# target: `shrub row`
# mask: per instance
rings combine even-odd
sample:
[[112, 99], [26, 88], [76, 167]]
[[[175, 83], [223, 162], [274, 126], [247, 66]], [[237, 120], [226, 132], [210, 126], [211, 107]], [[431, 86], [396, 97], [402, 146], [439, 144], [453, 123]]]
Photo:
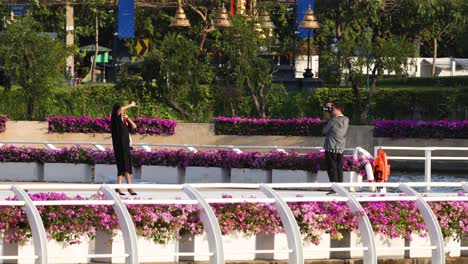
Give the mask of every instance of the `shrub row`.
[[2, 115], [0, 115], [0, 133], [5, 131], [6, 129], [6, 124], [8, 120], [8, 118], [6, 116]]
[[[141, 167], [142, 165], [157, 166], [186, 167], [190, 166], [205, 167], [236, 168], [265, 169], [303, 170], [316, 172], [322, 168], [323, 171], [324, 157], [323, 153], [314, 153], [310, 152], [304, 155], [296, 153], [286, 153], [275, 151], [263, 153], [257, 152], [249, 152], [237, 153], [233, 151], [200, 151], [196, 153], [184, 150], [153, 150], [149, 152], [142, 150], [133, 150], [131, 156], [134, 167]], [[0, 147], [0, 162], [27, 162], [52, 163], [115, 164], [115, 158], [112, 150], [100, 151], [84, 148], [77, 147], [65, 148], [59, 150], [55, 150], [38, 148], [26, 148], [10, 146]], [[373, 160], [361, 159], [355, 160], [346, 155], [343, 167], [345, 171], [355, 171], [365, 175], [365, 165]]]
[[[54, 132], [63, 133], [110, 133], [110, 117], [102, 118], [91, 118], [86, 116], [82, 117], [62, 116], [56, 116], [54, 117], [50, 117], [46, 119], [48, 123], [48, 131], [52, 133]], [[135, 118], [134, 121], [137, 125], [137, 129], [130, 131], [133, 133], [152, 135], [174, 135], [177, 122], [175, 120], [171, 120], [156, 118]]]
[[381, 121], [373, 120], [374, 127], [374, 137], [408, 138], [437, 138], [441, 139], [445, 138], [460, 139], [468, 139], [468, 120], [456, 121], [449, 121], [445, 120], [437, 121], [425, 121], [403, 120], [379, 120]]
[[439, 86], [451, 86], [449, 87], [457, 86], [461, 86], [468, 87], [468, 76], [451, 76], [449, 77], [419, 77], [397, 78], [389, 78], [378, 80], [377, 85], [380, 87], [406, 86], [430, 87]]
[[[465, 114], [467, 110], [468, 91], [466, 87], [435, 87], [430, 88], [412, 87], [388, 88], [380, 88], [372, 98], [369, 113], [371, 119], [384, 119], [388, 120], [399, 119], [433, 120], [448, 119], [466, 119]], [[119, 90], [111, 85], [82, 85], [73, 89], [67, 88], [60, 88], [54, 89], [47, 100], [45, 100], [32, 119], [37, 120], [43, 120], [47, 117], [64, 115], [69, 116], [81, 116], [100, 117], [109, 116], [112, 105], [115, 101], [127, 102], [135, 99], [140, 106], [130, 110], [132, 116], [158, 117], [171, 119], [176, 117], [183, 121], [183, 117], [163, 105], [158, 103], [148, 94], [142, 94], [126, 90]], [[267, 104], [267, 117], [287, 119], [298, 117], [322, 117], [321, 105], [331, 100], [342, 102], [345, 107], [345, 114], [350, 117], [352, 123], [356, 124], [360, 122], [362, 107], [366, 93], [365, 89], [358, 90], [361, 97], [360, 105], [355, 99], [352, 88], [321, 88], [312, 92], [288, 93], [269, 100]], [[11, 91], [0, 89], [0, 113], [5, 114], [10, 118], [16, 120], [31, 119], [26, 114], [27, 106], [25, 96], [21, 90], [12, 87]], [[212, 116], [227, 116], [233, 112], [228, 103], [222, 104], [218, 99], [208, 108], [205, 119], [197, 119], [196, 122], [210, 122]], [[238, 115], [249, 116], [252, 112], [253, 105], [251, 101], [242, 103], [244, 111], [237, 111]]]
[[305, 118], [283, 119], [257, 119], [251, 118], [229, 117], [217, 117], [213, 119], [215, 128], [215, 134], [220, 135], [274, 135], [297, 136], [321, 136], [321, 132], [323, 125], [323, 121], [318, 118]]
[[[421, 214], [413, 201], [394, 201], [392, 202], [382, 202], [362, 203], [364, 212], [356, 213], [352, 213], [346, 204], [341, 202], [309, 202], [289, 203], [302, 234], [305, 234], [304, 240], [319, 244], [322, 232], [330, 234], [331, 238], [339, 240], [343, 238], [343, 233], [357, 231], [359, 217], [364, 213], [368, 215], [374, 232], [388, 238], [405, 238], [411, 240], [413, 235], [427, 236], [427, 229]], [[46, 233], [49, 238], [59, 241], [71, 243], [80, 243], [82, 236], [94, 237], [97, 231], [112, 232], [119, 229], [118, 220], [111, 206], [96, 205], [92, 206], [75, 206], [39, 206], [38, 210], [43, 220]], [[126, 205], [135, 225], [138, 235], [162, 244], [185, 235], [193, 236], [203, 234], [203, 226], [197, 205], [145, 205]], [[280, 217], [274, 205], [261, 203], [220, 203], [211, 204], [223, 234], [228, 234], [236, 231], [241, 232], [248, 236], [275, 234], [284, 232]], [[466, 208], [466, 202], [432, 202], [430, 205], [438, 220], [443, 236], [459, 239], [468, 232], [468, 212]], [[3, 238], [6, 243], [13, 242], [23, 243], [31, 238], [31, 230], [24, 207], [0, 206], [0, 229], [6, 231]], [[80, 196], [72, 196], [62, 193], [49, 192], [29, 194], [33, 201], [58, 200], [106, 200], [102, 194], [95, 194], [88, 197]], [[16, 197], [10, 197], [6, 199], [15, 201]], [[223, 195], [223, 198], [231, 198], [231, 195]]]

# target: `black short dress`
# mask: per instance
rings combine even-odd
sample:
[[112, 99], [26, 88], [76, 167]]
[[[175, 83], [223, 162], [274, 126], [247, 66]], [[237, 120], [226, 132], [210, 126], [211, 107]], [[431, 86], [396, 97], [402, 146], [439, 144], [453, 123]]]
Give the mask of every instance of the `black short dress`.
[[121, 115], [118, 115], [117, 111], [113, 112], [111, 118], [111, 126], [112, 140], [114, 152], [115, 157], [118, 171], [118, 176], [122, 176], [124, 172], [128, 172], [129, 174], [133, 174], [132, 168], [130, 150], [130, 140], [129, 136], [130, 128], [128, 125], [123, 122]]

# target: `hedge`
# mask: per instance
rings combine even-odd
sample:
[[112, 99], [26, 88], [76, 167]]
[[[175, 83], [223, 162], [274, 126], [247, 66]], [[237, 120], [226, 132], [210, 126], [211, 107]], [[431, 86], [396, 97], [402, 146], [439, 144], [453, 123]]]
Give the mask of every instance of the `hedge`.
[[454, 76], [452, 77], [419, 77], [397, 78], [388, 78], [377, 81], [377, 86], [381, 87], [404, 86], [430, 87], [439, 86], [445, 86], [454, 87], [461, 86], [468, 87], [468, 76]]
[[[170, 119], [174, 118], [171, 111], [162, 105], [157, 103], [148, 94], [141, 94], [128, 90], [123, 90], [117, 89], [113, 84], [105, 84], [103, 85], [81, 85], [74, 87], [58, 87], [52, 90], [47, 99], [42, 102], [40, 106], [36, 107], [36, 111], [31, 120], [44, 120], [48, 117], [53, 116], [74, 116], [79, 117], [83, 116], [96, 117], [104, 117], [110, 115], [114, 102], [121, 101], [119, 102], [128, 103], [134, 100], [138, 103], [138, 107], [127, 110], [131, 116], [140, 116], [166, 118]], [[15, 87], [9, 90], [0, 87], [0, 113], [6, 114], [10, 119], [17, 120], [25, 120], [30, 119], [26, 113], [27, 106], [26, 97], [22, 89]]]
[[[399, 119], [428, 120], [455, 119], [453, 120], [467, 119], [464, 114], [467, 110], [468, 94], [468, 87], [435, 87], [429, 88], [413, 87], [379, 88], [377, 93], [372, 97], [369, 122], [374, 119], [386, 119], [390, 120]], [[166, 118], [171, 119], [178, 116], [163, 106], [154, 102], [148, 94], [139, 94], [129, 91], [118, 90], [113, 85], [93, 85], [87, 86], [83, 85], [73, 89], [67, 88], [58, 88], [52, 91], [48, 100], [39, 108], [33, 119], [42, 120], [49, 116], [60, 116], [58, 115], [100, 117], [109, 116], [112, 105], [115, 101], [127, 102], [137, 97], [139, 107], [130, 110], [131, 116], [140, 116]], [[345, 105], [345, 114], [349, 116], [353, 124], [359, 123], [362, 107], [355, 102], [352, 88], [320, 88], [312, 92], [288, 93], [269, 106], [268, 118], [275, 118], [288, 119], [298, 117], [320, 117], [324, 115], [320, 107], [329, 100], [340, 101]], [[19, 120], [27, 119], [25, 97], [21, 90], [14, 88], [8, 91], [0, 89], [0, 113], [7, 115], [10, 119]], [[361, 98], [365, 98], [366, 89], [359, 89]], [[211, 118], [207, 120], [198, 120], [198, 122], [210, 122]], [[220, 115], [213, 111], [212, 116]]]
[[6, 116], [2, 115], [0, 115], [0, 132], [4, 132], [6, 129], [6, 124], [8, 120], [8, 118]]
[[[110, 117], [102, 118], [92, 118], [85, 116], [83, 117], [58, 116], [47, 118], [48, 124], [48, 131], [51, 133], [57, 132], [62, 133], [110, 133], [110, 124], [111, 122]], [[155, 118], [134, 118], [137, 128], [131, 131], [131, 133], [147, 135], [174, 135], [177, 122], [174, 120]]]
[[374, 137], [408, 138], [437, 138], [468, 139], [468, 120], [456, 121], [449, 121], [445, 120], [435, 121], [426, 121], [404, 120], [373, 120], [374, 128]]
[[297, 136], [321, 136], [323, 121], [318, 118], [306, 118], [284, 119], [257, 119], [251, 118], [229, 117], [217, 117], [213, 119], [215, 128], [215, 135], [274, 135]]

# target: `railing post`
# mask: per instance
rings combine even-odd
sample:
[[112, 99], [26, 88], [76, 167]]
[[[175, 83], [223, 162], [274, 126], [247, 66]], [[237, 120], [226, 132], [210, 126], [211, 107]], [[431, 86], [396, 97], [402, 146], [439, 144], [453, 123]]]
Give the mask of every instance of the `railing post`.
[[464, 191], [468, 193], [468, 183], [462, 183], [462, 187]]
[[138, 256], [137, 239], [135, 227], [131, 218], [131, 216], [123, 202], [113, 189], [112, 189], [107, 185], [103, 184], [99, 190], [105, 195], [107, 199], [114, 201], [113, 209], [118, 219], [120, 228], [124, 239], [125, 252], [129, 255], [126, 259], [125, 263], [130, 264], [139, 264]]
[[445, 264], [445, 259], [444, 240], [441, 229], [436, 216], [429, 205], [417, 191], [405, 184], [400, 184], [399, 189], [406, 194], [411, 196], [415, 196], [417, 200], [415, 201], [416, 206], [421, 213], [428, 230], [429, 235], [431, 243], [431, 246], [436, 246], [436, 248], [432, 250], [432, 264]]
[[[368, 248], [363, 253], [363, 264], [377, 264], [377, 259], [375, 239], [375, 235], [371, 223], [366, 213], [358, 218], [358, 226], [360, 233], [362, 237], [363, 246]], [[351, 212], [356, 213], [365, 212], [362, 206], [349, 191], [342, 186], [335, 183], [332, 187], [338, 194], [344, 197], [348, 198], [347, 205], [351, 211]]]
[[48, 262], [47, 239], [45, 229], [39, 212], [31, 199], [25, 191], [19, 187], [13, 184], [12, 189], [13, 193], [17, 196], [18, 199], [25, 202], [24, 209], [25, 209], [33, 240], [35, 256], [39, 257], [35, 260], [35, 264], [47, 264]]
[[293, 250], [289, 253], [288, 264], [303, 264], [304, 262], [302, 239], [299, 227], [293, 213], [287, 204], [276, 191], [275, 191], [270, 187], [264, 184], [260, 185], [260, 189], [267, 197], [275, 199], [275, 206], [280, 216], [286, 235], [288, 243], [288, 248]]
[[206, 201], [203, 197], [201, 193], [193, 187], [187, 184], [184, 184], [183, 190], [190, 198], [198, 201], [198, 207], [200, 211], [201, 219], [207, 234], [208, 242], [210, 253], [214, 253], [210, 257], [209, 264], [224, 264], [224, 252], [222, 240], [222, 234], [219, 225], [218, 221], [210, 205]]
[[[425, 149], [425, 181], [426, 183], [430, 183], [431, 181], [431, 155], [432, 150], [429, 148], [427, 149]], [[431, 188], [428, 184], [426, 187], [426, 191], [430, 192]]]

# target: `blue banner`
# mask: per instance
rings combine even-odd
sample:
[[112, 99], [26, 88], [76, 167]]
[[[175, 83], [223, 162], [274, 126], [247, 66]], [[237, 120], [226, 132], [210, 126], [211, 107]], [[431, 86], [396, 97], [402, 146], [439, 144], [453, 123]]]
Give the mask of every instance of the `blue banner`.
[[[307, 9], [310, 4], [315, 13], [315, 0], [297, 0], [297, 24], [299, 27], [300, 22], [303, 20], [307, 10]], [[301, 38], [306, 38], [307, 36], [307, 31], [306, 29], [302, 29], [298, 27], [297, 31], [299, 32], [298, 36]], [[313, 29], [311, 32], [311, 36], [313, 36]]]
[[11, 5], [10, 8], [11, 12], [13, 12], [15, 16], [22, 16], [26, 15], [26, 6], [24, 5]]
[[135, 36], [135, 5], [134, 0], [119, 0], [118, 3], [118, 37], [121, 38], [134, 38]]

